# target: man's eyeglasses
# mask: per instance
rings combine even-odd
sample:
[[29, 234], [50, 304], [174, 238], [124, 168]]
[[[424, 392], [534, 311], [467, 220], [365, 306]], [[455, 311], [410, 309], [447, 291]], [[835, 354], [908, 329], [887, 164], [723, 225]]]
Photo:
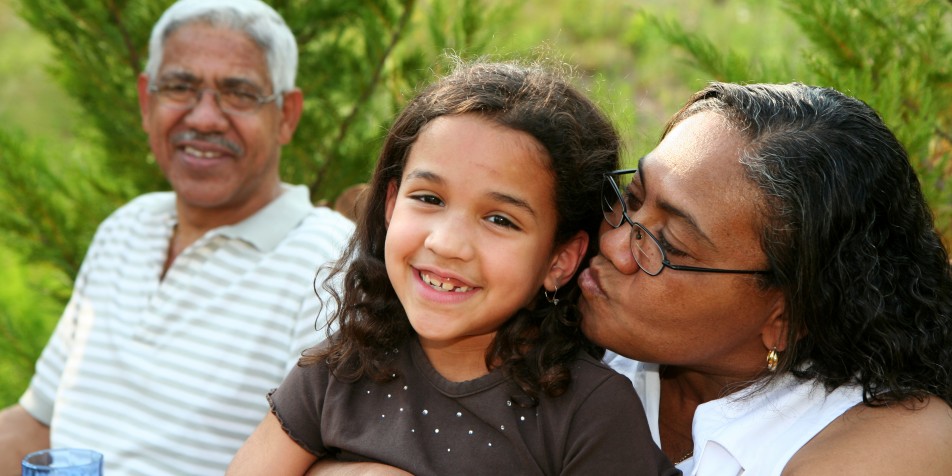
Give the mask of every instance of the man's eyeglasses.
[[264, 104], [274, 101], [279, 97], [278, 93], [267, 96], [263, 96], [246, 88], [229, 88], [220, 90], [213, 88], [198, 88], [188, 83], [182, 82], [171, 82], [150, 85], [149, 92], [157, 95], [160, 104], [166, 107], [182, 110], [189, 110], [195, 107], [201, 99], [202, 94], [207, 91], [215, 96], [216, 102], [224, 113], [236, 115], [248, 115], [256, 113]]
[[769, 274], [770, 270], [740, 270], [697, 267], [672, 264], [668, 259], [665, 251], [658, 239], [643, 224], [633, 221], [628, 215], [624, 197], [627, 186], [637, 169], [625, 169], [614, 171], [604, 175], [601, 196], [601, 204], [604, 220], [616, 230], [624, 222], [628, 222], [632, 228], [630, 236], [630, 250], [639, 268], [649, 275], [656, 276], [666, 267], [676, 270], [700, 272], [732, 274]]

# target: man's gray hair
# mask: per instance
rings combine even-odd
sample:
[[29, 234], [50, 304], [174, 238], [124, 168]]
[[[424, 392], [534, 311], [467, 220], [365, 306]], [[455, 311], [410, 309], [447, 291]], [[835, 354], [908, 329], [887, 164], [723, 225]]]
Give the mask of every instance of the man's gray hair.
[[274, 93], [278, 93], [278, 103], [281, 103], [282, 94], [294, 88], [298, 57], [298, 51], [295, 37], [283, 19], [273, 8], [259, 0], [179, 0], [165, 11], [153, 28], [149, 44], [149, 56], [145, 72], [153, 82], [157, 76], [162, 62], [164, 43], [168, 37], [182, 26], [196, 22], [202, 22], [213, 26], [227, 28], [244, 33], [263, 49], [265, 54], [268, 70]]

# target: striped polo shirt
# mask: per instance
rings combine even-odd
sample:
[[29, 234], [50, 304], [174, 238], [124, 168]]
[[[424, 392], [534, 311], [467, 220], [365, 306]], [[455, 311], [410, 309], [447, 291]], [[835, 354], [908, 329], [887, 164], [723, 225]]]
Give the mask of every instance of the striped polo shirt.
[[50, 425], [52, 447], [90, 447], [104, 453], [105, 474], [222, 474], [236, 451], [268, 411], [266, 393], [279, 384], [304, 350], [323, 339], [326, 314], [315, 291], [315, 278], [321, 265], [337, 259], [354, 229], [351, 222], [333, 210], [311, 206], [306, 187], [284, 185], [284, 194], [239, 224], [214, 228], [182, 252], [159, 280], [177, 218], [173, 192], [145, 194], [113, 213], [98, 229], [78, 275], [70, 300], [36, 366], [36, 373], [19, 403], [37, 419]]

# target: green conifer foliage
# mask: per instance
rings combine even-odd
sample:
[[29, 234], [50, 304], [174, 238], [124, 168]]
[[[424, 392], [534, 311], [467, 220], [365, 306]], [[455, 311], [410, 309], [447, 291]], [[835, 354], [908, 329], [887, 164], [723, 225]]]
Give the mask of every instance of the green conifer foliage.
[[685, 29], [677, 23], [653, 18], [653, 24], [666, 39], [687, 53], [688, 61], [712, 80], [739, 82], [785, 82], [796, 81], [835, 88], [866, 102], [879, 112], [907, 149], [912, 163], [920, 177], [924, 193], [936, 217], [936, 227], [943, 234], [947, 248], [952, 249], [952, 2], [945, 0], [781, 0], [780, 4], [809, 40], [809, 48], [803, 51], [790, 50], [791, 60], [781, 61], [747, 57]]
[[[297, 135], [282, 155], [282, 178], [288, 182], [309, 184], [314, 200], [331, 199], [349, 185], [367, 179], [387, 126], [418, 83], [432, 79], [431, 67], [447, 48], [478, 56], [490, 38], [485, 22], [499, 20], [504, 9], [476, 0], [462, 0], [451, 2], [408, 0], [293, 1], [275, 0], [271, 4], [282, 14], [299, 41], [300, 60], [297, 84], [305, 92], [305, 107]], [[18, 9], [24, 19], [49, 38], [58, 56], [52, 72], [72, 97], [76, 98], [93, 126], [107, 166], [117, 180], [132, 184], [122, 191], [131, 195], [167, 187], [150, 154], [140, 120], [134, 81], [145, 65], [150, 28], [171, 0], [23, 0]]]

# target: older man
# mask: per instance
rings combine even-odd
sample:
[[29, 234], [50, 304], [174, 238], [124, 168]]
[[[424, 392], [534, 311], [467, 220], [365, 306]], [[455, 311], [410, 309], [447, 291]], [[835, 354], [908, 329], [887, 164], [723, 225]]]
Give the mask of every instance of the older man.
[[280, 150], [292, 138], [302, 109], [302, 93], [294, 87], [297, 59], [295, 39], [280, 15], [259, 0], [182, 0], [168, 8], [152, 30], [149, 61], [137, 84], [143, 124], [156, 160], [175, 192], [145, 194], [118, 210], [100, 225], [76, 281], [72, 297], [37, 365], [35, 376], [19, 403], [0, 412], [0, 472], [18, 474], [18, 461], [29, 451], [50, 447], [88, 447], [104, 453], [107, 474], [222, 474], [233, 454], [267, 411], [266, 392], [280, 382], [303, 350], [321, 338], [313, 327], [323, 324], [329, 303], [314, 294], [313, 280], [320, 265], [335, 259], [352, 232], [352, 224], [337, 212], [311, 206], [306, 187], [283, 184], [279, 176]]

